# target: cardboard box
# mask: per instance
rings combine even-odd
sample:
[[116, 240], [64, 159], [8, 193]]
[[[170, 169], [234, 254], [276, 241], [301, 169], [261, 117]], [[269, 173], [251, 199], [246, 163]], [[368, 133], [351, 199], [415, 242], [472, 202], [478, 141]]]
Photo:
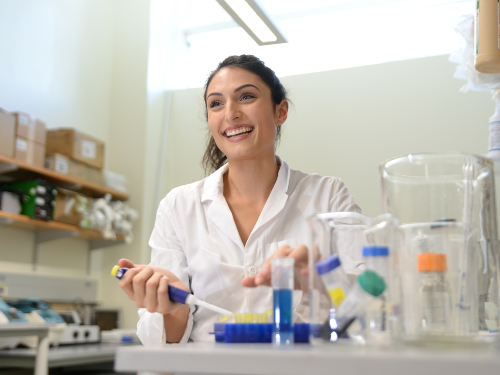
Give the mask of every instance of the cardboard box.
[[61, 154], [69, 158], [93, 167], [101, 169], [104, 167], [104, 153], [105, 143], [99, 140], [74, 129], [58, 129], [56, 130], [51, 130], [47, 132], [47, 154], [50, 155], [57, 153]]
[[14, 115], [4, 110], [0, 109], [0, 154], [5, 155], [9, 157], [14, 157], [15, 128], [16, 130], [16, 119]]
[[55, 206], [54, 215], [53, 220], [74, 225], [79, 225], [82, 218], [82, 212], [87, 208], [88, 204], [88, 198], [81, 195], [77, 193], [62, 189], [59, 188]]
[[19, 136], [16, 136], [14, 158], [21, 161], [38, 166], [42, 168], [44, 167], [45, 151], [45, 145], [36, 142], [32, 140], [29, 140]]
[[46, 144], [46, 124], [42, 121], [33, 116], [27, 114], [22, 112], [14, 112], [16, 119], [16, 135], [25, 139], [31, 140], [44, 145]]
[[73, 177], [85, 180], [87, 180], [88, 176], [88, 168], [92, 168], [80, 163], [72, 160], [63, 155], [57, 153], [53, 155], [49, 155], [45, 157], [45, 168]]
[[92, 183], [103, 186], [104, 180], [103, 173], [101, 169], [94, 168], [89, 166], [88, 168], [87, 166], [87, 180]]

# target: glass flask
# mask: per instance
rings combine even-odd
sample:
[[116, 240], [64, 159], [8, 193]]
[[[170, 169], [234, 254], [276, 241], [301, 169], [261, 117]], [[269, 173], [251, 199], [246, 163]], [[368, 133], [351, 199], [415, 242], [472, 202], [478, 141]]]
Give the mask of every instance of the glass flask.
[[[498, 271], [499, 257], [493, 165], [490, 159], [478, 156], [457, 153], [453, 154], [425, 154], [409, 155], [389, 160], [380, 165], [382, 181], [382, 200], [384, 212], [394, 214], [401, 221], [398, 229], [399, 237], [398, 261], [402, 292], [403, 324], [403, 337], [408, 340], [458, 342], [475, 342], [479, 336], [495, 335], [498, 331], [499, 321], [499, 286]], [[449, 309], [443, 305], [447, 316], [447, 323], [439, 329], [428, 329], [427, 325], [422, 323], [422, 311], [429, 309], [422, 297], [422, 277], [419, 270], [419, 255], [428, 253], [444, 255], [446, 272], [434, 272], [432, 283], [441, 284], [442, 292], [449, 287]]]
[[[387, 300], [387, 330], [383, 335], [389, 339], [398, 334], [400, 322], [398, 270], [396, 252], [392, 251], [397, 247], [397, 232], [398, 222], [391, 214], [385, 214], [372, 219], [359, 213], [349, 212], [318, 213], [307, 219], [312, 232], [313, 244], [309, 248], [309, 297], [310, 319], [312, 327], [310, 340], [312, 344], [321, 345], [337, 341], [338, 337], [330, 338], [321, 335], [321, 327], [329, 323], [332, 328], [335, 324], [336, 312], [342, 310], [343, 299], [335, 298], [330, 298], [333, 289], [324, 274], [324, 263], [338, 255], [344, 275], [337, 280], [345, 280], [339, 284], [347, 285], [345, 295], [350, 294], [364, 268], [362, 255], [364, 246], [383, 246], [388, 248], [387, 261], [389, 265], [387, 279], [385, 280]], [[347, 331], [347, 336], [362, 344], [370, 343], [370, 326], [366, 324], [364, 319], [365, 311], [359, 313], [356, 320]]]

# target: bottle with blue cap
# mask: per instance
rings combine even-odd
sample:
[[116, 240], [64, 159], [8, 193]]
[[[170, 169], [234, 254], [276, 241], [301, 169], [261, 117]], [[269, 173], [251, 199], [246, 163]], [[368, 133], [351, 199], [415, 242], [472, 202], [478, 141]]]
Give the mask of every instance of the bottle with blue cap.
[[350, 284], [347, 276], [341, 265], [341, 262], [338, 254], [333, 254], [321, 260], [315, 265], [316, 269], [324, 284], [332, 301], [333, 307], [337, 308], [342, 302], [349, 291], [350, 287]]
[[[365, 315], [366, 329], [366, 337], [367, 341], [385, 341], [389, 339], [388, 318], [388, 305], [391, 303], [388, 301], [387, 288], [386, 291], [375, 299], [368, 308]], [[389, 248], [386, 246], [365, 246], [363, 249], [363, 256], [366, 269], [373, 271], [382, 277], [387, 285], [389, 280]]]

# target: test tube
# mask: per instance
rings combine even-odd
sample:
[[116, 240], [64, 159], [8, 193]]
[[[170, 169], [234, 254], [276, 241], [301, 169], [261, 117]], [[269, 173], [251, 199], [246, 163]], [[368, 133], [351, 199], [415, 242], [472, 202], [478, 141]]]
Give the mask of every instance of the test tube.
[[273, 302], [274, 312], [273, 335], [273, 343], [277, 345], [289, 345], [294, 343], [293, 315], [292, 302], [292, 294], [294, 283], [294, 258], [282, 257], [284, 258], [273, 258], [271, 262], [272, 272]]
[[321, 328], [321, 334], [322, 338], [328, 341], [336, 341], [347, 329], [354, 320], [359, 316], [363, 314], [374, 299], [373, 298], [381, 295], [384, 291], [386, 287], [384, 280], [377, 273], [367, 270], [358, 276], [357, 280], [344, 300], [340, 305], [336, 311], [336, 315], [335, 319], [330, 318]]
[[316, 263], [316, 269], [322, 280], [330, 296], [333, 305], [336, 309], [344, 299], [350, 287], [348, 278], [341, 266], [341, 262], [338, 254], [334, 254], [327, 257]]

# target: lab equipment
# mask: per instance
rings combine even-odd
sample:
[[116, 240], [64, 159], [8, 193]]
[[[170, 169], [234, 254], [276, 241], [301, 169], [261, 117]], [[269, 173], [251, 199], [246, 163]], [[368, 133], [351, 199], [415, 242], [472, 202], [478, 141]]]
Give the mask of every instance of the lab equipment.
[[[273, 323], [214, 323], [214, 330], [215, 342], [234, 343], [273, 343]], [[298, 323], [293, 326], [294, 343], [309, 343], [309, 324], [305, 323]]]
[[[367, 340], [378, 340], [380, 341], [388, 339], [387, 331], [388, 333], [387, 322], [388, 299], [386, 293], [383, 293], [374, 300], [368, 308], [365, 316]], [[363, 258], [365, 262], [365, 269], [374, 271], [385, 280], [389, 280], [389, 248], [386, 246], [365, 246], [363, 249]]]
[[[344, 271], [349, 282], [345, 292], [347, 296], [350, 292], [351, 284], [357, 283], [356, 278], [361, 271], [362, 248], [366, 246], [377, 246], [389, 248], [397, 248], [398, 239], [397, 230], [399, 222], [393, 215], [386, 214], [373, 218], [354, 212], [332, 212], [313, 215], [307, 219], [312, 233], [313, 242], [309, 252], [309, 289], [308, 298], [310, 311], [311, 335], [311, 342], [315, 345], [323, 345], [331, 342], [330, 337], [323, 339], [319, 328], [327, 321], [335, 321], [339, 310], [346, 300], [337, 305], [328, 294], [328, 288], [320, 274], [322, 269], [315, 266], [331, 257], [341, 260], [340, 270]], [[401, 321], [399, 279], [396, 257], [391, 251], [385, 259], [388, 264], [388, 270], [385, 281], [386, 289], [384, 295], [386, 299], [386, 327], [388, 339], [399, 336]], [[362, 344], [367, 342], [367, 323], [363, 314], [349, 327], [348, 334], [350, 338]]]
[[[225, 315], [232, 315], [232, 312], [221, 308], [200, 300], [189, 292], [171, 285], [168, 285], [168, 293], [170, 301], [177, 302], [183, 304], [197, 305], [203, 307], [220, 314]], [[121, 268], [117, 265], [112, 268], [111, 275], [116, 278], [121, 279], [123, 276], [129, 269], [124, 267]]]
[[273, 291], [273, 307], [274, 311], [273, 334], [273, 343], [277, 345], [288, 345], [294, 343], [293, 328], [293, 310], [292, 299], [294, 283], [294, 266], [295, 262], [293, 258], [285, 257], [280, 257], [271, 259], [271, 280]]
[[[29, 323], [52, 323], [49, 329], [49, 344], [53, 346], [58, 346], [63, 333], [67, 327], [66, 323], [60, 315], [56, 312], [46, 303], [37, 298], [28, 298], [17, 301], [10, 302], [9, 304], [22, 312]], [[38, 337], [23, 337], [20, 343], [31, 348], [36, 348], [38, 344]]]
[[[8, 305], [0, 296], [0, 325], [12, 323], [26, 323], [27, 320], [23, 313], [15, 308]], [[15, 348], [21, 341], [21, 337], [0, 337], [0, 349], [8, 349]]]
[[431, 333], [436, 332], [449, 332], [451, 328], [451, 322], [453, 319], [451, 305], [451, 292], [449, 284], [446, 279], [446, 255], [434, 253], [423, 253], [418, 255], [418, 269], [420, 276], [418, 295], [421, 308], [421, 326], [423, 331]]
[[319, 261], [315, 266], [317, 271], [325, 285], [334, 307], [337, 307], [341, 304], [350, 288], [350, 284], [347, 276], [341, 266], [341, 262], [338, 254], [333, 254]]
[[24, 195], [21, 203], [22, 209], [21, 214], [34, 218], [49, 221], [53, 219], [53, 215], [55, 204], [55, 199], [57, 195], [57, 190], [56, 186], [43, 180], [38, 179], [34, 180], [18, 181], [5, 184], [5, 189], [21, 191]]
[[365, 313], [367, 308], [373, 301], [373, 297], [378, 297], [383, 293], [386, 288], [383, 278], [373, 271], [367, 270], [357, 277], [357, 281], [353, 286], [343, 302], [336, 311], [335, 315], [335, 319], [330, 318], [325, 322], [321, 328], [321, 335], [324, 340], [335, 342], [342, 336], [357, 317]]
[[[499, 275], [498, 262], [499, 256], [493, 166], [491, 160], [480, 156], [456, 153], [452, 154], [412, 154], [386, 161], [379, 166], [382, 177], [383, 207], [384, 211], [398, 216], [401, 223], [399, 230], [400, 240], [398, 255], [400, 271], [404, 315], [404, 339], [424, 343], [435, 342], [474, 343], [480, 331], [490, 331], [499, 325], [498, 316], [490, 320], [487, 315], [487, 303], [493, 304], [498, 311], [499, 304]], [[451, 293], [450, 331], [428, 335], [422, 326], [420, 302], [416, 295], [419, 285], [418, 256], [422, 253], [445, 254], [447, 262], [447, 277]]]

